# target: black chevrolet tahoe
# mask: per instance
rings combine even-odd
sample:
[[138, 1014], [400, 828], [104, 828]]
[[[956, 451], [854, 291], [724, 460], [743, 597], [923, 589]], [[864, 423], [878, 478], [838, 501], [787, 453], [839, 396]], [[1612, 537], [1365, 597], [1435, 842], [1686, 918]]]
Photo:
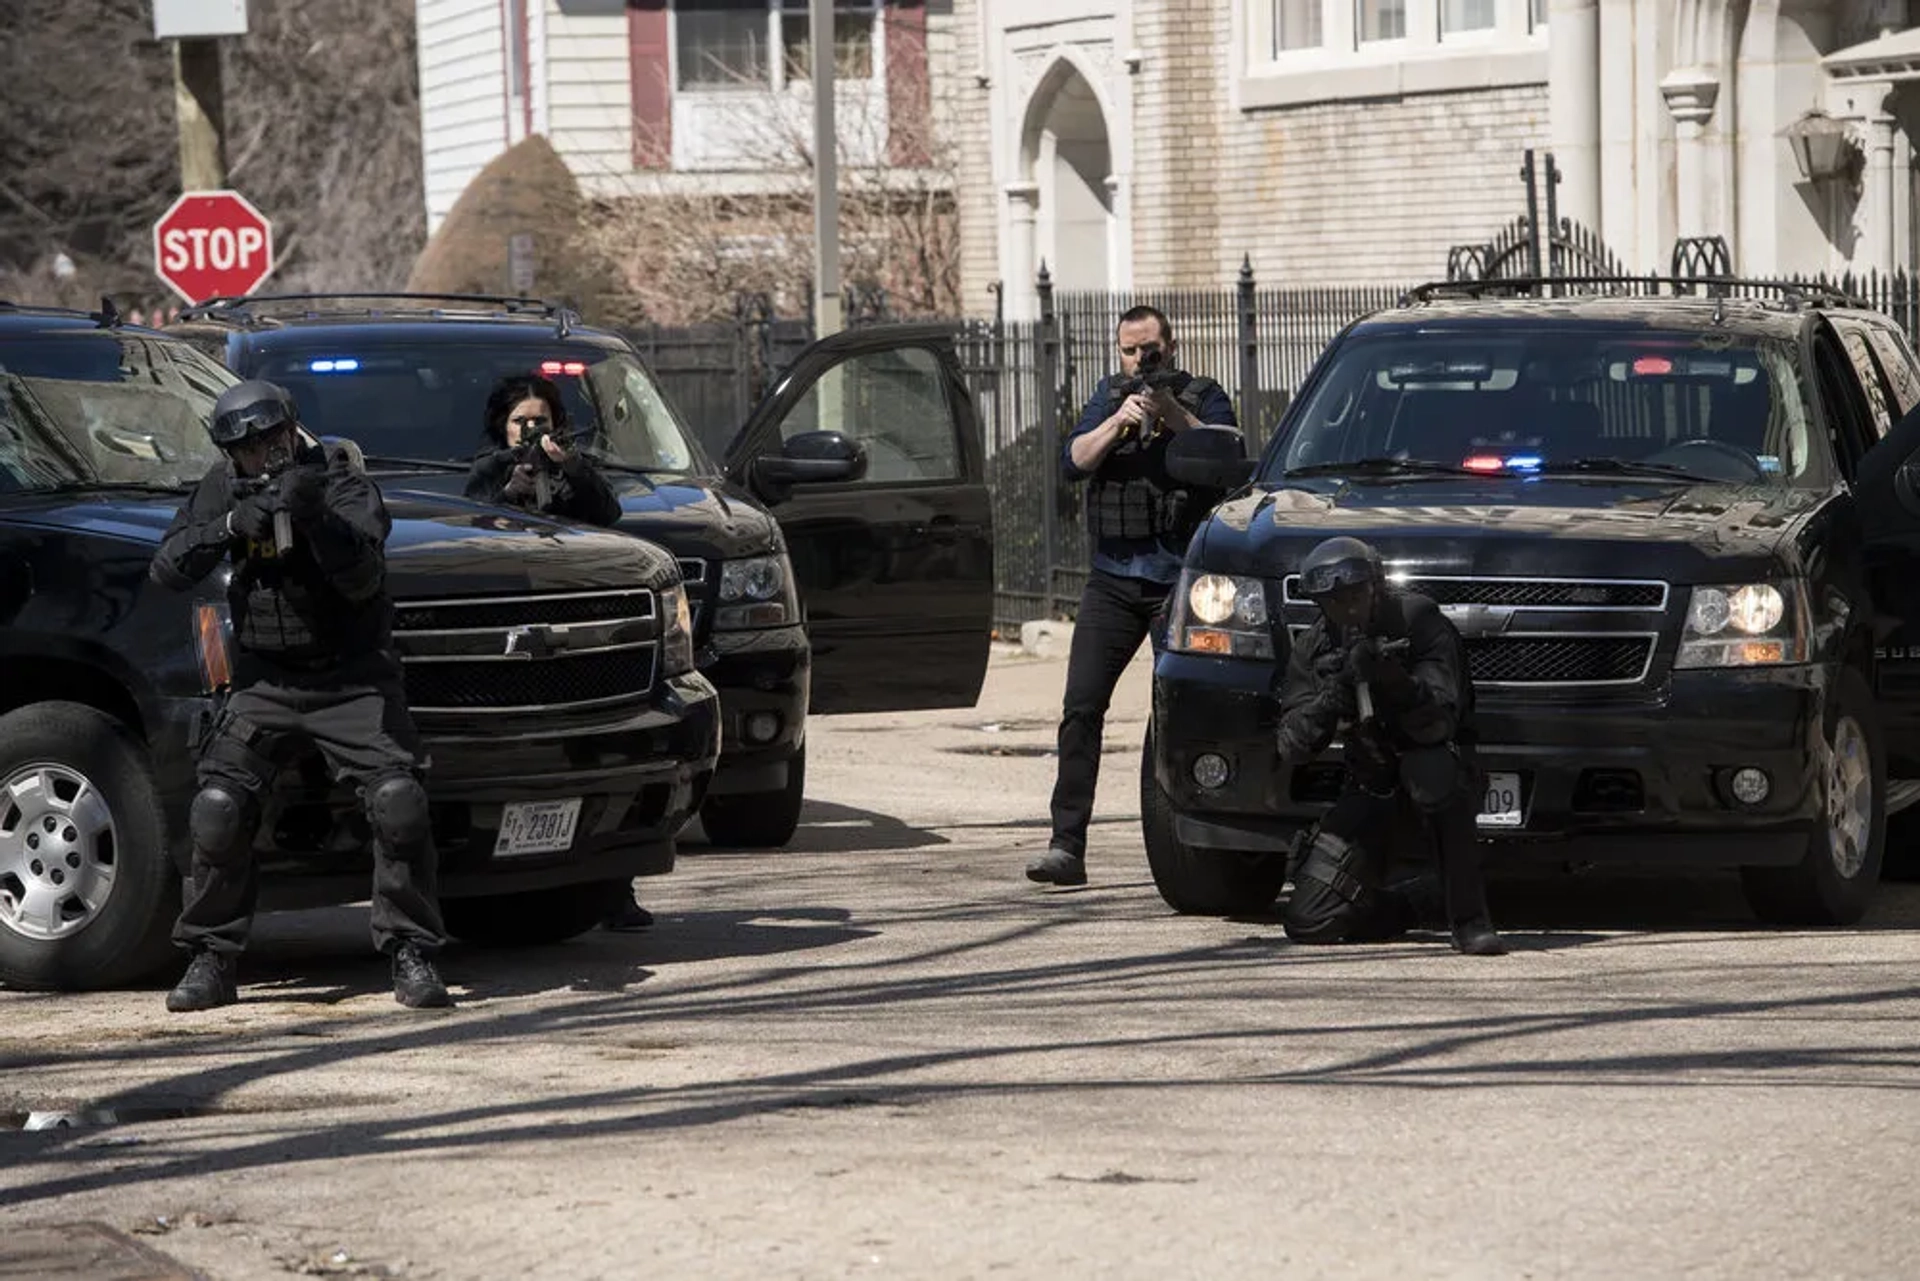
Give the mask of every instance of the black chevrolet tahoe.
[[724, 753], [700, 813], [707, 837], [719, 845], [777, 847], [792, 838], [803, 802], [808, 715], [973, 706], [987, 665], [993, 580], [991, 517], [974, 411], [945, 326], [893, 325], [856, 329], [819, 341], [795, 360], [717, 461], [705, 452], [634, 347], [616, 333], [583, 325], [560, 305], [526, 299], [457, 295], [281, 295], [210, 301], [168, 328], [241, 374], [285, 384], [316, 429], [356, 440], [379, 482], [459, 493], [482, 438], [484, 406], [497, 378], [539, 372], [559, 385], [576, 439], [599, 461], [622, 503], [621, 529], [666, 546], [679, 561], [691, 595], [697, 666], [721, 692]]
[[[187, 594], [152, 584], [149, 562], [186, 492], [219, 457], [204, 427], [215, 397], [238, 379], [185, 343], [117, 318], [0, 304], [0, 983], [24, 988], [117, 987], [165, 964], [188, 853], [186, 818], [195, 787], [192, 747], [229, 675], [232, 655], [223, 571]], [[429, 790], [446, 919], [454, 934], [480, 944], [553, 941], [592, 927], [630, 877], [671, 871], [677, 833], [694, 814], [719, 758], [719, 696], [694, 666], [689, 610], [675, 558], [639, 538], [579, 529], [388, 481], [388, 580], [407, 695], [430, 752]], [[354, 797], [330, 786], [316, 758], [285, 773], [260, 826], [264, 910], [364, 900], [370, 873], [366, 834]]]
[[1920, 367], [1902, 331], [1886, 316], [1844, 298], [1797, 287], [1666, 282], [1666, 292], [1634, 297], [1618, 283], [1572, 297], [1491, 297], [1492, 286], [1428, 286], [1343, 330], [1317, 361], [1257, 464], [1216, 434], [1186, 433], [1171, 451], [1177, 476], [1233, 489], [1193, 537], [1156, 668], [1142, 783], [1147, 854], [1163, 898], [1179, 911], [1252, 911], [1272, 901], [1286, 876], [1286, 849], [1341, 788], [1340, 747], [1288, 770], [1275, 760], [1276, 666], [1314, 614], [1292, 574], [1306, 551], [1330, 535], [1356, 535], [1379, 549], [1394, 580], [1435, 600], [1461, 631], [1477, 693], [1479, 758], [1487, 777], [1479, 827], [1498, 857], [1739, 869], [1751, 909], [1767, 922], [1839, 925], [1859, 919], [1880, 877], [1890, 812], [1913, 800], [1920, 770]]

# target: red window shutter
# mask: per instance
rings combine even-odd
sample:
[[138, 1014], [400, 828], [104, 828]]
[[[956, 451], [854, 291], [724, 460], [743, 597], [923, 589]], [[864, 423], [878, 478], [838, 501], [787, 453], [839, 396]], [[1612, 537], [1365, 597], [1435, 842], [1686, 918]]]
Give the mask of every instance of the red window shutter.
[[930, 163], [932, 117], [927, 45], [927, 15], [925, 0], [887, 0], [885, 18], [885, 46], [888, 110], [888, 161], [893, 166], [921, 166]]
[[672, 167], [672, 92], [668, 0], [628, 0], [633, 165], [640, 169], [663, 169]]

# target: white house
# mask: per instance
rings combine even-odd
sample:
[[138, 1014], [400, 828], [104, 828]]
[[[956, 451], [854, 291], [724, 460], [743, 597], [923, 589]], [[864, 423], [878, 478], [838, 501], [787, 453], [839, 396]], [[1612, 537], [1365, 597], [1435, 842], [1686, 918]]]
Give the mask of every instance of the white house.
[[1031, 315], [1039, 263], [1063, 290], [1222, 285], [1248, 256], [1265, 285], [1424, 280], [1443, 276], [1451, 246], [1484, 242], [1527, 207], [1518, 169], [1527, 148], [1554, 155], [1557, 208], [1632, 270], [1668, 269], [1676, 238], [1722, 236], [1742, 275], [1909, 266], [1915, 262], [1914, 149], [1920, 35], [1901, 0], [955, 0], [963, 163], [960, 172], [968, 307], [990, 310], [998, 287], [1010, 316]]
[[[768, 137], [789, 127], [799, 137], [809, 115], [806, 0], [416, 0], [424, 168], [429, 232], [436, 228], [466, 185], [489, 160], [531, 133], [544, 134], [589, 194], [629, 195], [680, 182], [750, 194], [775, 158], [768, 156]], [[836, 0], [836, 106], [852, 163], [924, 166], [925, 128], [906, 129], [899, 122], [925, 121], [938, 97], [941, 52], [951, 21], [945, 0]]]

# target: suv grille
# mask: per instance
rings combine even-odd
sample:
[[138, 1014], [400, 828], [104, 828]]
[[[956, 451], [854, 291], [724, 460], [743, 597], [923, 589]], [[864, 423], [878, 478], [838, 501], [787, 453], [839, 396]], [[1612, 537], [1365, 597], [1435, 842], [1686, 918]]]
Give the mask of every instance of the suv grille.
[[1464, 640], [1471, 678], [1477, 683], [1500, 684], [1592, 684], [1637, 682], [1645, 677], [1656, 638], [1650, 635], [1560, 637], [1544, 636], [1483, 636]]
[[658, 643], [654, 593], [644, 588], [611, 591], [397, 602], [394, 642], [403, 662], [407, 695], [412, 711], [426, 713], [564, 711], [637, 702], [648, 696], [654, 682]]
[[522, 662], [412, 662], [406, 667], [406, 690], [411, 706], [424, 711], [534, 710], [616, 702], [645, 696], [653, 681], [652, 646], [633, 649]]
[[[1600, 609], [1660, 611], [1666, 606], [1668, 587], [1664, 582], [1632, 580], [1575, 580], [1455, 577], [1412, 577], [1395, 582], [1408, 590], [1422, 594], [1442, 605], [1478, 605], [1547, 610], [1587, 610]], [[1300, 592], [1298, 575], [1287, 576], [1283, 587], [1287, 603], [1309, 603]]]

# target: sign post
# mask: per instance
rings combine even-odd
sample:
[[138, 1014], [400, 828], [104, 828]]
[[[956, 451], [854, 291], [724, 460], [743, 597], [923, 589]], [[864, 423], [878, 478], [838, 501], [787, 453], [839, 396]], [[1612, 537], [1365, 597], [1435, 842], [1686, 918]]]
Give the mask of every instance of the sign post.
[[240, 296], [254, 291], [275, 267], [271, 223], [237, 191], [222, 191], [189, 191], [178, 198], [153, 225], [155, 266], [158, 277], [192, 306], [217, 296]]

